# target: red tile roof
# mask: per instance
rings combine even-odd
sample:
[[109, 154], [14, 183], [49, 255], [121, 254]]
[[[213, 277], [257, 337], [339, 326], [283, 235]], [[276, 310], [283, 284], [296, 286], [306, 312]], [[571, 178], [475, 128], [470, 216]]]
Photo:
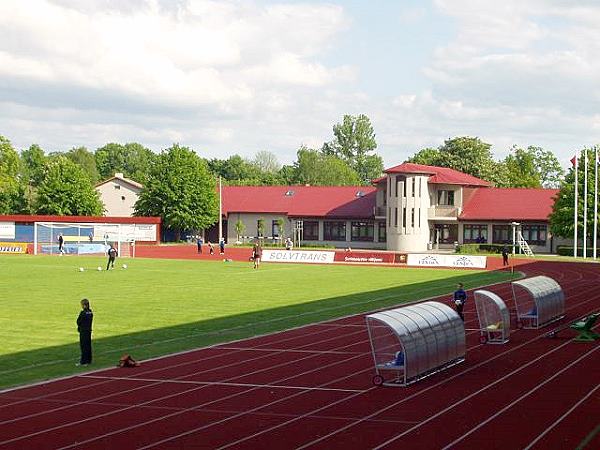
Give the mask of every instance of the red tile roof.
[[466, 195], [462, 213], [458, 220], [478, 220], [527, 221], [547, 221], [552, 209], [558, 190], [554, 189], [501, 188], [479, 188], [467, 197]]
[[[251, 213], [279, 213], [294, 217], [368, 218], [372, 218], [377, 188], [368, 186], [223, 186], [223, 214], [236, 212]], [[356, 195], [361, 191], [363, 196]]]
[[428, 182], [434, 184], [448, 184], [470, 186], [491, 186], [491, 183], [473, 176], [448, 168], [409, 163], [404, 163], [386, 170], [385, 173], [425, 174], [429, 174], [431, 175]]

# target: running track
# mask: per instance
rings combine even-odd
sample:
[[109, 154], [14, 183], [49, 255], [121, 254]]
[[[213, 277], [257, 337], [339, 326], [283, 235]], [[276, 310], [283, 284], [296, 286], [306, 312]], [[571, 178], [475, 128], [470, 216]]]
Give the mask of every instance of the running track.
[[[467, 361], [406, 388], [375, 387], [370, 383], [374, 372], [364, 318], [360, 315], [148, 361], [138, 368], [103, 370], [0, 393], [0, 449], [198, 449], [203, 448], [260, 449], [310, 448], [317, 449], [394, 448], [425, 449], [549, 449], [600, 448], [600, 344], [573, 342], [574, 333], [567, 329], [552, 340], [544, 336], [553, 326], [540, 330], [514, 330], [507, 345], [479, 345], [476, 318], [471, 300], [466, 311]], [[596, 264], [569, 264], [538, 262], [519, 267], [529, 275], [547, 274], [561, 283], [567, 299], [567, 321], [600, 309], [600, 271]], [[507, 300], [511, 297], [508, 283], [488, 288]]]

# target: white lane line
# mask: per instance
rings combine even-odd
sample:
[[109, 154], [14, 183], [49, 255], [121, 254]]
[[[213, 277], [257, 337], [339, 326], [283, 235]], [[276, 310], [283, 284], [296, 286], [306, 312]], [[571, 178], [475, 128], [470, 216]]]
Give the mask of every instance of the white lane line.
[[540, 440], [557, 425], [569, 415], [578, 407], [597, 391], [600, 387], [600, 385], [598, 385], [587, 394], [568, 410], [535, 439], [523, 450], [529, 450]]
[[[158, 401], [167, 399], [197, 390], [204, 389], [207, 385], [197, 387], [177, 393], [149, 400], [138, 404], [107, 412], [99, 415], [93, 416], [77, 421], [65, 423], [46, 429], [35, 432], [5, 441], [0, 442], [0, 445], [17, 441], [28, 438], [48, 432], [67, 427], [110, 415], [129, 410]], [[288, 362], [267, 368], [234, 376], [223, 381], [233, 380], [241, 377], [270, 370], [274, 367], [285, 365], [303, 360], [312, 358], [315, 355], [310, 355], [304, 358], [300, 358], [295, 361]], [[164, 419], [184, 412], [188, 410], [193, 410], [194, 408], [180, 411], [175, 414], [171, 414], [157, 418], [151, 422]], [[67, 407], [73, 407], [94, 402], [94, 400], [90, 400], [71, 404]], [[104, 437], [104, 435], [96, 436], [86, 441], [77, 443], [79, 444], [90, 442]], [[163, 383], [165, 381], [154, 384], [146, 385], [139, 388], [131, 389], [130, 391], [142, 389]], [[279, 380], [275, 382], [285, 381], [303, 374], [303, 373], [297, 373], [292, 376]], [[100, 399], [117, 395], [121, 396], [124, 392], [122, 391], [104, 397], [100, 397]], [[243, 394], [244, 392], [227, 397], [221, 398], [214, 401], [221, 401], [230, 397]], [[204, 371], [200, 373], [221, 369], [223, 366]], [[125, 429], [134, 428], [146, 424], [145, 422]], [[2, 423], [14, 422], [23, 418], [18, 418], [4, 422]], [[328, 366], [324, 366], [304, 373], [308, 373], [321, 369]], [[27, 417], [48, 413], [46, 410], [45, 412], [33, 414]], [[254, 359], [262, 359], [273, 355], [266, 355]], [[343, 363], [347, 363], [348, 360], [337, 362], [331, 365]], [[188, 374], [178, 378], [182, 378], [195, 375], [193, 374]], [[109, 434], [116, 434], [124, 430], [118, 430]], [[57, 408], [49, 412], [53, 412], [64, 408]], [[350, 333], [351, 336], [358, 333]], [[348, 378], [349, 376], [341, 378], [343, 379]], [[334, 339], [330, 338], [325, 341]], [[335, 339], [339, 339], [338, 335]], [[347, 347], [347, 345], [341, 348]], [[69, 448], [70, 446], [64, 447]]]
[[[22, 420], [67, 409], [74, 406], [82, 404], [91, 404], [97, 401], [123, 394], [141, 390], [169, 380], [164, 380], [159, 383], [152, 384], [135, 388], [124, 390], [88, 400], [84, 402], [75, 403], [50, 410], [45, 410], [12, 419], [1, 421], [0, 425], [11, 423]], [[175, 380], [207, 373], [225, 368], [235, 367], [240, 362], [235, 362], [231, 364], [220, 366], [205, 370], [193, 372], [188, 374], [182, 375], [171, 380]], [[185, 365], [196, 364], [201, 361], [190, 361], [174, 366], [147, 371], [124, 378], [128, 380], [135, 380], [135, 375], [145, 375], [171, 369]], [[247, 373], [224, 380], [225, 381], [236, 379], [240, 376], [245, 376], [260, 373], [266, 371], [292, 363], [293, 362], [285, 362], [277, 365]], [[272, 358], [274, 354], [267, 354], [243, 360], [245, 363]], [[96, 386], [112, 382], [109, 380], [104, 382], [84, 385], [84, 389], [87, 385], [88, 391], [91, 386]], [[308, 359], [316, 356], [312, 354], [306, 357], [295, 359], [294, 363]], [[322, 340], [317, 342], [326, 342], [340, 337], [336, 337]], [[358, 333], [353, 332], [343, 336], [352, 336]], [[14, 402], [17, 403], [25, 403], [32, 399], [28, 399], [22, 402]], [[216, 355], [207, 359], [215, 358], [222, 355]], [[75, 391], [83, 388], [77, 388], [70, 391]], [[40, 396], [44, 398], [49, 396]]]
[[[350, 392], [354, 393], [358, 392], [362, 392], [365, 390], [333, 388], [324, 388], [305, 386], [289, 386], [283, 385], [263, 384], [243, 383], [221, 382], [199, 381], [175, 380], [166, 380], [143, 378], [136, 378], [135, 381], [146, 382], [159, 382], [165, 384], [184, 384], [195, 385], [224, 386], [245, 387], [262, 388], [283, 389], [317, 391], [327, 391]], [[82, 378], [108, 379], [113, 380], [126, 380], [131, 381], [131, 378], [119, 377], [101, 377], [91, 375], [93, 376], [82, 376]]]
[[[535, 387], [531, 389], [499, 410], [494, 414], [490, 416], [485, 420], [479, 423], [468, 432], [463, 434], [461, 437], [446, 445], [443, 449], [444, 450], [450, 449], [454, 445], [463, 440], [479, 429], [531, 395], [553, 380], [600, 348], [600, 347], [596, 347], [585, 353], [575, 360], [558, 371]], [[394, 441], [396, 438], [386, 441], [382, 446]], [[463, 400], [455, 404], [457, 405], [463, 402]]]

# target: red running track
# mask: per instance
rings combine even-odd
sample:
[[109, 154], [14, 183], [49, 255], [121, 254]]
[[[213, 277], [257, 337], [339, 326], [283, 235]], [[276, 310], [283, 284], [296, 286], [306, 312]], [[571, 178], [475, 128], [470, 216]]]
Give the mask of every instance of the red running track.
[[[585, 448], [600, 448], [600, 407], [599, 366], [600, 347], [597, 343], [577, 343], [569, 329], [552, 339], [544, 336], [552, 327], [540, 330], [514, 330], [508, 345], [480, 345], [473, 302], [469, 301], [466, 318], [468, 352], [466, 362], [406, 388], [373, 387], [371, 383], [373, 364], [363, 315], [358, 315], [269, 335], [152, 360], [135, 369], [108, 369], [0, 393], [0, 449], [163, 449], [212, 448], [259, 449], [288, 448], [333, 449], [361, 448], [536, 449], [573, 449], [585, 442]], [[596, 264], [569, 264], [538, 262], [520, 267], [529, 275], [546, 274], [556, 279], [566, 293], [567, 321], [600, 309], [600, 272]], [[488, 288], [509, 300], [510, 285], [502, 284]]]

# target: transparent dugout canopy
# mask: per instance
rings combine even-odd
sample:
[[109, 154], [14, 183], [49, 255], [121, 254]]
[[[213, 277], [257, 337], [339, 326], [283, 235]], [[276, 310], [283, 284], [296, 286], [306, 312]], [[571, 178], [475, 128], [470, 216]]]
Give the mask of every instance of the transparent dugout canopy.
[[465, 357], [465, 335], [464, 324], [455, 310], [442, 303], [430, 301], [367, 315], [366, 319], [376, 372], [373, 382], [378, 385], [405, 386], [463, 361]]

